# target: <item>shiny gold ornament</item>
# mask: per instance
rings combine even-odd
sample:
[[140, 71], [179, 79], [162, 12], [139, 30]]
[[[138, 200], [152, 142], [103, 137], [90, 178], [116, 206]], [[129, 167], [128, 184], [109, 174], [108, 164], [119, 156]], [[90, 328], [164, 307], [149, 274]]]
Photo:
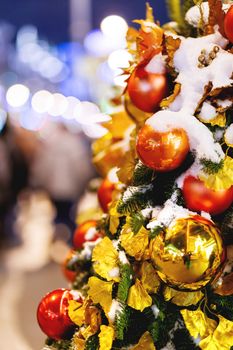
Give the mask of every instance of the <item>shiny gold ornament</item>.
[[151, 257], [153, 263], [161, 280], [176, 289], [193, 291], [201, 288], [216, 278], [221, 270], [226, 256], [223, 242], [218, 229], [214, 223], [198, 215], [178, 219], [170, 225], [166, 232], [162, 231], [155, 239], [151, 241], [150, 247]]

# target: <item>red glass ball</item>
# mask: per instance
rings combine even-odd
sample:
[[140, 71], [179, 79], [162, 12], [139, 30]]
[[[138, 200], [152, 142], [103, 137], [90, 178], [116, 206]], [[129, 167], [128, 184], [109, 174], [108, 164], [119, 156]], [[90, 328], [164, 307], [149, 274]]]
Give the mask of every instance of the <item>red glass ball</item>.
[[232, 44], [233, 42], [233, 4], [229, 9], [227, 13], [226, 14], [224, 21], [224, 30], [227, 38]]
[[67, 268], [67, 265], [72, 258], [76, 255], [75, 251], [71, 250], [70, 250], [67, 255], [61, 267], [64, 276], [69, 282], [73, 283], [76, 277], [76, 275], [78, 271], [73, 271]]
[[160, 103], [166, 96], [168, 92], [168, 87], [167, 78], [165, 74], [148, 73], [143, 65], [136, 68], [129, 78], [127, 90], [131, 100], [135, 106], [145, 112], [154, 113], [159, 107]]
[[78, 226], [74, 233], [73, 240], [73, 247], [76, 249], [81, 249], [83, 248], [83, 244], [86, 242], [96, 241], [102, 235], [96, 229], [97, 222], [94, 220], [90, 220], [83, 223]]
[[206, 187], [204, 182], [192, 176], [189, 176], [185, 178], [183, 186], [183, 190], [182, 190], [186, 205], [188, 209], [195, 211], [204, 211], [214, 215], [220, 214], [230, 207], [233, 201], [233, 186], [227, 190], [223, 190], [215, 191]]
[[49, 337], [56, 340], [69, 339], [72, 335], [74, 331], [75, 325], [71, 320], [68, 315], [68, 311], [69, 301], [74, 299], [72, 294], [70, 290], [64, 289], [57, 289], [47, 294], [41, 301], [38, 307], [37, 312], [37, 319], [40, 327], [43, 332]]
[[97, 192], [99, 202], [101, 207], [104, 212], [108, 212], [108, 207], [112, 200], [113, 193], [115, 189], [116, 188], [114, 183], [113, 183], [107, 178], [105, 178], [102, 182], [98, 190], [98, 194]]
[[182, 129], [173, 129], [169, 131], [165, 132], [161, 132], [154, 130], [150, 125], [144, 125], [139, 132], [136, 146], [139, 157], [144, 164], [149, 167], [159, 172], [167, 172], [175, 169], [181, 165], [187, 155], [189, 151], [189, 143], [188, 138], [186, 132]]

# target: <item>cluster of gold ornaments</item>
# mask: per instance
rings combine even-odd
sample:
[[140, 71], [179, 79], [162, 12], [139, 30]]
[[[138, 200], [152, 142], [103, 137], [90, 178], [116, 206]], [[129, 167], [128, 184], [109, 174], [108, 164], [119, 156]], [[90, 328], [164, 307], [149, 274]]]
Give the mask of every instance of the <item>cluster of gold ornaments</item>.
[[178, 219], [171, 224], [166, 231], [162, 231], [152, 242], [151, 247], [151, 259], [161, 280], [176, 289], [191, 291], [197, 290], [203, 287], [218, 277], [221, 271], [226, 257], [224, 245], [218, 228], [214, 223], [198, 215], [186, 218]]

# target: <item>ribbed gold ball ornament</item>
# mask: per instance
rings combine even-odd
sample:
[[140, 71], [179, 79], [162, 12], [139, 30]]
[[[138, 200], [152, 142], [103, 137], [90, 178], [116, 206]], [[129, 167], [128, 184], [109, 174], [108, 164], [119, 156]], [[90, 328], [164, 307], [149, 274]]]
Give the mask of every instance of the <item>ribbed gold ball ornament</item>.
[[186, 218], [180, 218], [176, 220], [170, 225], [166, 231], [162, 231], [156, 238], [151, 241], [150, 248], [151, 260], [157, 270], [158, 275], [162, 281], [174, 288], [180, 290], [192, 291], [200, 289], [215, 279], [221, 271], [226, 257], [226, 251], [219, 231], [216, 225], [212, 222], [198, 215], [194, 215]]

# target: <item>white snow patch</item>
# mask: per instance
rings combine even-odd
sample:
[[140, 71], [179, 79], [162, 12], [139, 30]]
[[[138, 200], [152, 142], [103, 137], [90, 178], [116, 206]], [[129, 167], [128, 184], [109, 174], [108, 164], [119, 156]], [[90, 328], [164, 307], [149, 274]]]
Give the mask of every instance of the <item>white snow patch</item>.
[[116, 267], [114, 268], [108, 272], [109, 277], [113, 278], [118, 277], [119, 277], [120, 273], [119, 267]]
[[158, 53], [160, 54], [156, 54], [150, 61], [145, 68], [145, 71], [149, 73], [156, 74], [165, 74], [166, 70], [166, 65], [165, 61], [166, 57], [161, 54], [163, 53]]
[[119, 251], [119, 259], [120, 263], [124, 265], [129, 264], [129, 262], [124, 251], [120, 250], [122, 251]]
[[156, 305], [152, 305], [151, 308], [155, 318], [156, 320], [158, 316], [160, 311], [158, 307]]
[[227, 129], [224, 135], [225, 141], [227, 144], [228, 145], [233, 145], [233, 122]]
[[200, 113], [200, 117], [202, 120], [207, 122], [212, 120], [217, 116], [217, 112], [215, 107], [213, 106], [208, 102], [204, 102], [201, 109]]
[[111, 322], [114, 323], [115, 319], [117, 315], [118, 314], [122, 312], [122, 306], [117, 300], [113, 299], [112, 302], [109, 313], [108, 312], [108, 317]]
[[95, 227], [92, 227], [88, 229], [84, 237], [85, 237], [86, 240], [89, 241], [93, 239], [94, 239], [95, 235], [96, 235], [97, 231]]

